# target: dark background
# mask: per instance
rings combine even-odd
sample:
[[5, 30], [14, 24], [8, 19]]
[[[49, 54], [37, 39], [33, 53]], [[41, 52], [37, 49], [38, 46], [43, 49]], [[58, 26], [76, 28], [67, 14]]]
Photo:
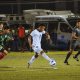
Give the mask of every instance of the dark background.
[[80, 0], [0, 0], [0, 14], [22, 14], [23, 12], [23, 10], [30, 9], [43, 9], [58, 10], [70, 10], [75, 13], [78, 14], [80, 14]]

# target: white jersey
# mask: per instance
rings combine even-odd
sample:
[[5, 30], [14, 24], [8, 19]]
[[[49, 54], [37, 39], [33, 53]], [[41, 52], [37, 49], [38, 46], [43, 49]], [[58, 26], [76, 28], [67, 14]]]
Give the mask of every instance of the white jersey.
[[30, 35], [32, 36], [33, 43], [32, 41], [32, 46], [37, 46], [41, 47], [41, 44], [42, 34], [45, 34], [45, 31], [41, 32], [40, 32], [36, 29], [33, 31], [32, 31]]

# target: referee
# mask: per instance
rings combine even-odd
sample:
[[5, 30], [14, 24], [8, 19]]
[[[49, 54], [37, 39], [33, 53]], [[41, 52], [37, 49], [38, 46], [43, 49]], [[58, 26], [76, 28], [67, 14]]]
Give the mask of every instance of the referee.
[[70, 37], [72, 37], [70, 45], [70, 49], [68, 53], [64, 62], [65, 64], [69, 65], [68, 60], [74, 50], [78, 45], [79, 49], [78, 52], [75, 56], [72, 57], [77, 61], [79, 61], [78, 56], [80, 53], [80, 21], [79, 19], [76, 23], [76, 26], [72, 32], [72, 36]]

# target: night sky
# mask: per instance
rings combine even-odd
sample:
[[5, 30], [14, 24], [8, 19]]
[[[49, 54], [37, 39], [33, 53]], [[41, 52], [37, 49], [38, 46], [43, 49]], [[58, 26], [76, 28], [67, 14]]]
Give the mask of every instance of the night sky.
[[[0, 14], [22, 14], [23, 12], [23, 10], [30, 9], [42, 9], [57, 10], [72, 10], [70, 11], [80, 13], [80, 0], [0, 0]], [[42, 2], [44, 3], [41, 3]]]
[[[53, 1], [77, 1], [75, 0], [0, 0], [0, 2], [26, 2], [24, 1], [29, 2], [39, 2], [50, 1], [48, 2]], [[80, 1], [80, 0], [76, 0], [79, 1]]]

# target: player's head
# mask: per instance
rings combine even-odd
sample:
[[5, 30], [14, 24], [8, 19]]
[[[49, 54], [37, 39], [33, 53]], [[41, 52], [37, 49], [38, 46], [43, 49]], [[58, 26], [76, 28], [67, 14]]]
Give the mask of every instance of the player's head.
[[5, 26], [4, 29], [4, 33], [10, 33], [10, 31], [9, 26]]
[[76, 25], [76, 27], [80, 29], [80, 20], [77, 20]]
[[41, 32], [45, 30], [46, 26], [43, 24], [39, 24], [37, 29]]
[[4, 28], [3, 27], [3, 23], [1, 21], [0, 25], [0, 29]]

